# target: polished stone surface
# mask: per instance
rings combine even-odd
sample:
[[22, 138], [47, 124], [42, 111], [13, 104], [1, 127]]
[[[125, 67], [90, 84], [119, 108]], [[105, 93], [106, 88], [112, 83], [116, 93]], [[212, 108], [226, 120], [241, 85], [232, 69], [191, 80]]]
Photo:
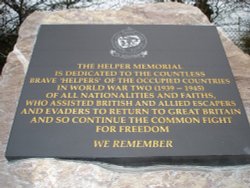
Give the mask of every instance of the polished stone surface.
[[[19, 33], [19, 37], [14, 49], [9, 55], [0, 80], [0, 157], [0, 187], [98, 187], [126, 188], [135, 187], [141, 188], [146, 187], [159, 188], [170, 187], [250, 187], [250, 165], [221, 167], [178, 166], [165, 165], [135, 168], [122, 167], [100, 163], [87, 162], [81, 161], [71, 161], [52, 159], [28, 159], [11, 162], [7, 162], [4, 156], [9, 134], [13, 120], [25, 73], [27, 69], [38, 29], [41, 24], [82, 24], [86, 23], [97, 24], [101, 24], [105, 23], [110, 24], [122, 23], [139, 24], [174, 24], [205, 25], [210, 24], [205, 16], [196, 8], [190, 5], [174, 3], [160, 3], [156, 4], [139, 5], [131, 7], [125, 7], [118, 11], [87, 11], [82, 9], [52, 12], [36, 12], [29, 16], [22, 25]], [[237, 47], [220, 31], [220, 36], [228, 58], [249, 119], [250, 117], [250, 57], [244, 53]]]

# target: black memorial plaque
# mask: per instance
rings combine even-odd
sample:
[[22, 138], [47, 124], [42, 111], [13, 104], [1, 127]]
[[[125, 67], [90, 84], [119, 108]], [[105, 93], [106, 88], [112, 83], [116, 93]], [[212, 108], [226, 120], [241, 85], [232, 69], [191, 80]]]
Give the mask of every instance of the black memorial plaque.
[[250, 157], [250, 127], [231, 71], [215, 26], [138, 25], [41, 25], [20, 98], [6, 152], [7, 160], [27, 158], [46, 157], [103, 161], [112, 163], [134, 165], [159, 163], [180, 164], [187, 163], [212, 164], [232, 164], [249, 163]]

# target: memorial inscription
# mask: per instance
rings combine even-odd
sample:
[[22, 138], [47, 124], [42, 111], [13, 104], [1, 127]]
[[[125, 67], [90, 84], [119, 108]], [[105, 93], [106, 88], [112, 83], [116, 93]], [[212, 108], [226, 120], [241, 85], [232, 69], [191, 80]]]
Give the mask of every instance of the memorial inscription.
[[250, 128], [235, 82], [217, 32], [214, 26], [139, 25], [42, 25], [40, 29], [24, 84], [8, 144], [6, 155], [7, 160], [34, 157], [49, 157], [103, 161], [113, 163], [133, 165], [162, 163], [237, 164], [250, 162]]

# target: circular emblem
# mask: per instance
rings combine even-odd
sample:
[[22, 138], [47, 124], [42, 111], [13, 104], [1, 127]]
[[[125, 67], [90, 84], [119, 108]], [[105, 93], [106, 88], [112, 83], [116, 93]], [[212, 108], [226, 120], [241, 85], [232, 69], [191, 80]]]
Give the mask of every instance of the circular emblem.
[[111, 38], [113, 49], [114, 47], [114, 51], [117, 55], [118, 53], [120, 57], [126, 58], [142, 56], [143, 54], [146, 55], [144, 51], [141, 55], [142, 50], [143, 51], [147, 44], [147, 40], [145, 36], [141, 33], [129, 27], [128, 28], [120, 31], [113, 35], [112, 40]]

